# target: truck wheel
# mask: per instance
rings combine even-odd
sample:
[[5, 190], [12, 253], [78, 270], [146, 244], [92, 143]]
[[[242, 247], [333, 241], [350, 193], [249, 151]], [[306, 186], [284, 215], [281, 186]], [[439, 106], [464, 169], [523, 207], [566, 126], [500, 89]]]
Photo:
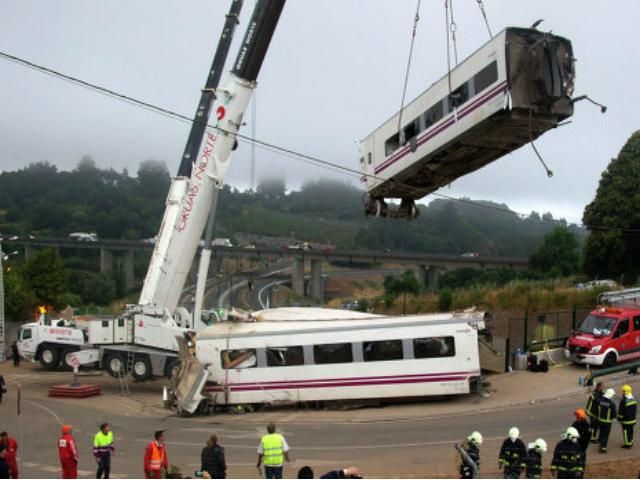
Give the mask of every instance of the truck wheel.
[[39, 359], [42, 367], [49, 370], [53, 370], [59, 365], [60, 361], [60, 350], [56, 347], [50, 345], [46, 345], [41, 348]]
[[132, 375], [135, 380], [141, 381], [145, 381], [150, 378], [152, 373], [151, 368], [151, 364], [148, 356], [144, 355], [145, 356], [137, 356], [134, 361], [133, 366]]
[[180, 370], [180, 362], [178, 359], [174, 358], [173, 359], [169, 359], [167, 362], [166, 373], [167, 378], [171, 379], [177, 377], [178, 374]]
[[107, 358], [105, 364], [105, 368], [109, 374], [113, 377], [117, 377], [119, 372], [124, 375], [125, 371], [125, 364], [124, 357], [119, 353], [111, 353]]
[[603, 363], [603, 367], [608, 368], [615, 366], [617, 362], [617, 359], [615, 353], [611, 352], [605, 356]]
[[71, 371], [73, 367], [70, 362], [70, 355], [79, 350], [75, 349], [71, 348], [72, 349], [66, 349], [62, 351], [61, 360], [63, 369]]

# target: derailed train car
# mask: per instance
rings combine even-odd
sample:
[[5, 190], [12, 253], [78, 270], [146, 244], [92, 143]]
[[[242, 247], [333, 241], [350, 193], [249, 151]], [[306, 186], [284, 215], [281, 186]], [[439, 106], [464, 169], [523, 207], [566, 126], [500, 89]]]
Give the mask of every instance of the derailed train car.
[[[365, 189], [368, 195], [364, 211], [370, 215], [414, 218], [417, 214], [415, 201], [460, 177], [476, 170], [531, 141], [569, 117], [573, 114], [574, 60], [571, 43], [568, 39], [533, 29], [511, 27], [502, 31], [414, 100], [361, 141], [360, 168]], [[401, 199], [400, 209], [392, 210], [384, 199]]]
[[181, 353], [181, 371], [173, 386], [178, 410], [183, 413], [192, 413], [205, 403], [220, 405], [384, 398], [466, 394], [479, 384], [480, 374], [478, 331], [484, 329], [485, 314], [481, 312], [468, 312], [392, 317], [329, 309], [284, 309], [255, 312], [243, 321], [222, 321], [199, 333], [190, 352], [184, 347]]

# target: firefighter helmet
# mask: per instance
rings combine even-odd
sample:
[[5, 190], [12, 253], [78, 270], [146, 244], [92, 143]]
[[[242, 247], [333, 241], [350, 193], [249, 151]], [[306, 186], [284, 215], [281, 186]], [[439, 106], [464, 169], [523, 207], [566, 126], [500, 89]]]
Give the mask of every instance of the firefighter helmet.
[[627, 384], [622, 386], [621, 391], [623, 395], [631, 395], [632, 393], [632, 389], [630, 385]]
[[520, 433], [518, 428], [514, 426], [509, 429], [508, 436], [512, 441], [514, 441], [520, 437]]
[[545, 440], [541, 438], [539, 438], [535, 440], [533, 444], [533, 448], [540, 453], [545, 453], [547, 450], [547, 444]]
[[578, 442], [577, 441], [580, 436], [580, 435], [576, 428], [572, 427], [570, 427], [566, 429], [565, 438], [566, 438], [574, 442]]
[[610, 388], [606, 390], [603, 396], [608, 399], [611, 400], [615, 395], [615, 390], [611, 388]]
[[483, 437], [482, 434], [477, 431], [474, 431], [467, 437], [469, 441], [470, 442], [476, 445], [482, 445], [483, 441]]

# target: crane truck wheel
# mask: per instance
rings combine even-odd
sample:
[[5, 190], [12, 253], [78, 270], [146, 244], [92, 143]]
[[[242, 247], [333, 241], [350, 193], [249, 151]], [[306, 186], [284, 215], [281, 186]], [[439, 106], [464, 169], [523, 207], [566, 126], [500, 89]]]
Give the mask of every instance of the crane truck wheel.
[[142, 356], [137, 356], [134, 360], [132, 372], [131, 372], [134, 379], [140, 381], [144, 381], [148, 380], [151, 376], [152, 372], [151, 367], [151, 363], [147, 355], [140, 355]]
[[43, 368], [50, 370], [55, 369], [59, 365], [60, 361], [60, 352], [59, 348], [52, 345], [44, 345], [40, 351], [39, 360]]
[[62, 366], [65, 370], [73, 370], [73, 366], [70, 363], [70, 355], [79, 350], [76, 348], [70, 348], [68, 349], [64, 349], [62, 352], [61, 358]]
[[123, 356], [119, 353], [112, 353], [107, 356], [105, 363], [105, 368], [111, 377], [117, 378], [119, 372], [123, 374], [125, 373], [125, 361]]

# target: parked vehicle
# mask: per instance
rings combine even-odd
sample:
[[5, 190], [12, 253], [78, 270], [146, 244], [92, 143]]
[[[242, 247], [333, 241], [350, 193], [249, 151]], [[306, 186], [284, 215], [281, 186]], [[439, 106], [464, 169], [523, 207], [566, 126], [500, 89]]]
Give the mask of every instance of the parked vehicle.
[[226, 238], [215, 238], [212, 242], [212, 246], [215, 247], [229, 247], [227, 248], [233, 247], [233, 245], [230, 239]]
[[609, 367], [613, 366], [617, 363], [640, 358], [640, 306], [628, 307], [599, 307], [590, 312], [576, 331], [572, 333], [567, 342], [565, 351], [566, 357], [576, 363]]
[[93, 242], [98, 241], [98, 237], [96, 233], [76, 232], [68, 234], [68, 238], [71, 239], [79, 241], [84, 241]]

